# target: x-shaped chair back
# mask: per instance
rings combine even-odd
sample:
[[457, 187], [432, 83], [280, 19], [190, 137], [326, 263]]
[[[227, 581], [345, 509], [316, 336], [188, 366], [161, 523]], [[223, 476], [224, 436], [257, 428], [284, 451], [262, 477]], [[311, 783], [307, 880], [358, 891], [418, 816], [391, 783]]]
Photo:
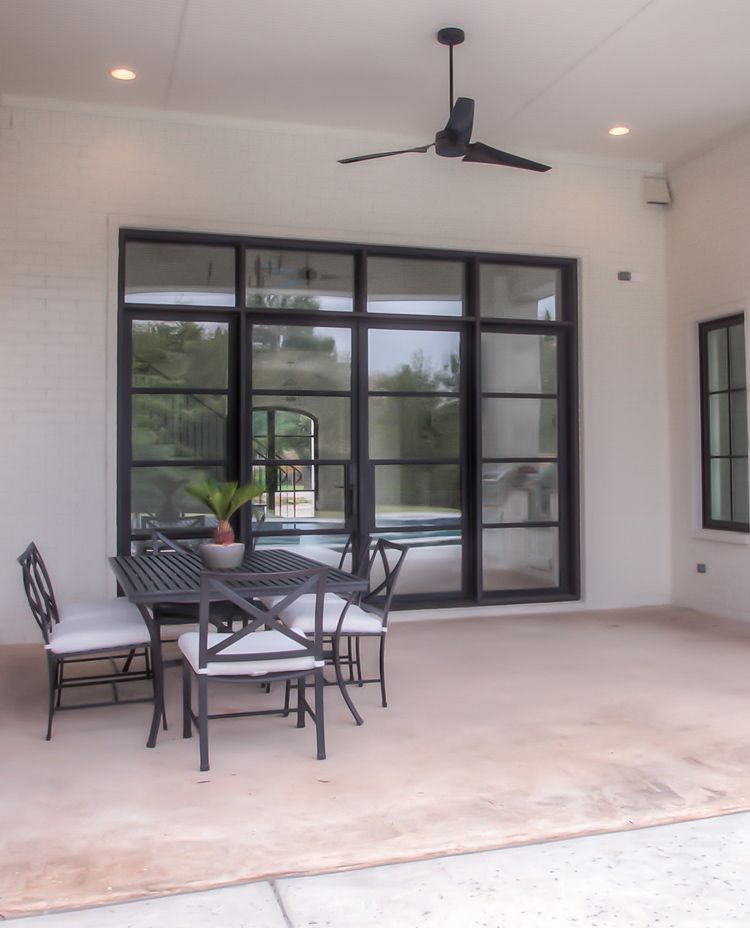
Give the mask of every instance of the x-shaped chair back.
[[[384, 627], [387, 625], [388, 617], [398, 577], [403, 565], [408, 550], [407, 546], [395, 543], [381, 538], [377, 542], [369, 557], [366, 575], [371, 584], [368, 592], [364, 593], [358, 601], [361, 608], [380, 617]], [[375, 567], [379, 563], [383, 573], [383, 579], [373, 587], [372, 580]], [[393, 552], [393, 558], [389, 560], [388, 552]]]
[[168, 537], [160, 531], [153, 529], [151, 537], [151, 553], [157, 555], [163, 552], [188, 553], [188, 549]]
[[49, 636], [54, 626], [59, 620], [59, 613], [50, 577], [36, 544], [32, 541], [17, 559], [22, 569], [24, 590], [32, 613], [42, 633], [46, 645], [49, 643]]
[[[201, 575], [201, 587], [199, 617], [199, 669], [205, 669], [208, 663], [282, 660], [286, 658], [311, 656], [317, 661], [323, 661], [323, 606], [328, 568], [308, 570], [266, 573], [237, 572], [231, 574], [231, 587], [225, 571], [203, 571]], [[210, 602], [217, 599], [231, 601], [249, 621], [246, 626], [229, 634], [216, 644], [208, 645]], [[315, 613], [314, 636], [310, 639], [286, 625], [280, 617], [298, 597], [310, 593], [315, 595]], [[290, 640], [290, 647], [284, 650], [258, 653], [246, 652], [242, 649], [227, 651], [258, 629], [276, 630]], [[265, 587], [293, 583], [295, 588], [276, 602], [266, 607], [238, 593], [236, 585]]]

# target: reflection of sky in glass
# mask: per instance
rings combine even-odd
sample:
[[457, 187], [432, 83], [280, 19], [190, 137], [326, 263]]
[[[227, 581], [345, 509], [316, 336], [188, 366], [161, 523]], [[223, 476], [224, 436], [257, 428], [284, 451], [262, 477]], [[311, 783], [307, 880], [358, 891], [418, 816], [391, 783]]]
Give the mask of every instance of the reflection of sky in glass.
[[421, 300], [417, 299], [403, 300], [378, 299], [371, 297], [368, 301], [368, 311], [375, 313], [385, 313], [401, 315], [405, 314], [422, 315], [461, 316], [463, 311], [462, 300]]
[[136, 303], [185, 305], [226, 306], [235, 306], [234, 292], [212, 292], [207, 290], [193, 291], [186, 290], [152, 291], [140, 291], [133, 289], [129, 289], [125, 296], [125, 303]]
[[537, 305], [537, 318], [541, 320], [552, 320], [556, 319], [556, 297], [553, 295], [538, 300]]
[[458, 332], [447, 331], [371, 330], [369, 334], [370, 378], [397, 372], [404, 365], [410, 365], [415, 354], [423, 352], [427, 365], [435, 372], [449, 365], [451, 356], [459, 353], [460, 337]]

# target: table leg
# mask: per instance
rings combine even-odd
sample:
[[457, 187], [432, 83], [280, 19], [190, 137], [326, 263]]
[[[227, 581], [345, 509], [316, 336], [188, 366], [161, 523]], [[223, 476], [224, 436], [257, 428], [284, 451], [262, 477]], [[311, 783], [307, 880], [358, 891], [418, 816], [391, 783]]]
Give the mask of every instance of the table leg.
[[149, 735], [147, 742], [147, 747], [151, 748], [155, 747], [159, 728], [164, 712], [164, 681], [161, 639], [159, 626], [146, 606], [138, 603], [139, 610], [148, 628], [151, 640], [151, 649], [154, 695], [154, 706], [152, 720]]

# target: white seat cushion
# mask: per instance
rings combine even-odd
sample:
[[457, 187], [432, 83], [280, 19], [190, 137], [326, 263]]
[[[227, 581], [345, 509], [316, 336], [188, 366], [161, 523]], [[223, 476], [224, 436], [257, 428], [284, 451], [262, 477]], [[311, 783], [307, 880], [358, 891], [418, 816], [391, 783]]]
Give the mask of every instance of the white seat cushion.
[[103, 600], [97, 600], [65, 604], [59, 608], [59, 617], [61, 622], [83, 618], [100, 617], [106, 620], [110, 618], [129, 614], [134, 620], [138, 619], [142, 621], [141, 615], [137, 606], [129, 601], [126, 597], [120, 597]]
[[[308, 635], [314, 634], [315, 596], [303, 595], [282, 612], [283, 622]], [[364, 610], [353, 603], [347, 611], [341, 631], [343, 635], [356, 634], [381, 634], [386, 631], [379, 617]], [[334, 595], [327, 595], [324, 600], [323, 615], [323, 634], [330, 635], [335, 633], [346, 601]]]
[[[277, 630], [251, 632], [228, 647], [224, 653], [229, 654], [259, 654], [286, 651], [290, 652], [290, 657], [276, 659], [223, 662], [210, 660], [205, 668], [199, 668], [199, 632], [185, 632], [178, 638], [178, 646], [196, 673], [217, 676], [243, 675], [260, 676], [270, 673], [293, 672], [312, 669], [323, 665], [321, 661], [316, 662], [312, 655], [304, 654], [299, 657], [293, 657], [293, 651], [303, 651], [303, 646]], [[207, 643], [209, 648], [231, 637], [230, 633], [209, 632], [207, 638]]]
[[128, 648], [150, 643], [149, 631], [142, 617], [136, 608], [134, 612], [117, 607], [108, 611], [103, 609], [88, 615], [79, 615], [73, 619], [69, 618], [56, 624], [50, 634], [50, 640], [46, 648], [59, 655], [89, 651]]

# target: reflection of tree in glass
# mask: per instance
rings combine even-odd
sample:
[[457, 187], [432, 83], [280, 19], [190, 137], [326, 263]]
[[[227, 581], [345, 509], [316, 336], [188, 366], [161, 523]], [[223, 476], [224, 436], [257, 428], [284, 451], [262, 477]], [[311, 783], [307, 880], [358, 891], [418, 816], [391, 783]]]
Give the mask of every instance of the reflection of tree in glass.
[[253, 349], [254, 383], [256, 387], [273, 388], [336, 390], [348, 389], [350, 384], [350, 356], [345, 352], [340, 356], [336, 340], [325, 327], [257, 324], [253, 326]]
[[[398, 391], [413, 395], [398, 403], [399, 419], [395, 424], [398, 434], [396, 441], [402, 459], [457, 456], [459, 445], [459, 397], [423, 395], [431, 391], [458, 391], [460, 367], [458, 354], [454, 352], [443, 366], [436, 370], [432, 368], [423, 351], [417, 351], [411, 357], [409, 364], [402, 364], [394, 374], [378, 374], [372, 389], [387, 391]], [[432, 510], [457, 508], [459, 501], [459, 468], [426, 466], [400, 467], [397, 474], [390, 468], [382, 474], [383, 481], [388, 473], [398, 480], [398, 485], [388, 489], [383, 482], [381, 486], [387, 497], [392, 495], [392, 503], [402, 507], [427, 508]]]
[[222, 388], [227, 386], [228, 354], [228, 326], [223, 324], [198, 323], [189, 321], [173, 322], [146, 322], [136, 321], [133, 325], [133, 385], [139, 387], [157, 386]]

